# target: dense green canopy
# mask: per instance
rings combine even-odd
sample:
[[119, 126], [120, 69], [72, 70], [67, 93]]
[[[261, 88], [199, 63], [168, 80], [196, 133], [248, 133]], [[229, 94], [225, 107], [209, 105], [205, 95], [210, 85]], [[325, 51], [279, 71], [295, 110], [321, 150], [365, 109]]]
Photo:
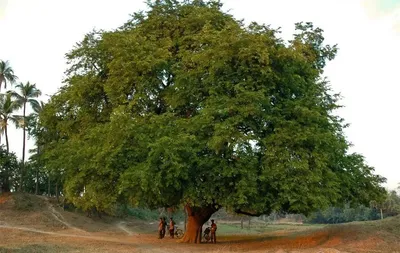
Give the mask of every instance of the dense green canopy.
[[159, 0], [149, 3], [149, 11], [135, 14], [124, 26], [112, 31], [92, 31], [67, 56], [70, 66], [66, 73], [65, 85], [51, 100], [41, 115], [41, 122], [47, 137], [43, 150], [46, 167], [63, 172], [65, 194], [74, 204], [84, 208], [95, 207], [99, 210], [111, 211], [116, 202], [125, 202], [152, 207], [173, 206], [184, 204], [201, 207], [212, 204], [224, 207], [232, 211], [253, 215], [274, 211], [284, 211], [305, 213], [334, 204], [349, 203], [367, 203], [373, 199], [379, 199], [384, 191], [379, 185], [384, 180], [375, 174], [359, 154], [349, 154], [349, 145], [343, 133], [343, 120], [335, 114], [340, 96], [333, 94], [322, 74], [326, 61], [333, 59], [337, 50], [335, 46], [325, 45], [322, 30], [309, 23], [296, 23], [296, 33], [290, 42], [279, 39], [279, 31], [254, 23], [247, 26], [221, 10], [219, 2]]
[[16, 155], [7, 151], [6, 147], [3, 146], [5, 145], [0, 145], [0, 193], [4, 192], [8, 192], [17, 185], [17, 177], [19, 166]]

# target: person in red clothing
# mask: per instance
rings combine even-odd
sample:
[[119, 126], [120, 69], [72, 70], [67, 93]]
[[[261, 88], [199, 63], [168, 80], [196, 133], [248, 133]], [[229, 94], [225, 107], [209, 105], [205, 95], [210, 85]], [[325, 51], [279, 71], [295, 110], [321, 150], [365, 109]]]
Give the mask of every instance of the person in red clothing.
[[216, 234], [217, 226], [214, 222], [214, 220], [211, 220], [211, 243], [216, 243]]
[[174, 235], [175, 223], [172, 217], [170, 219], [169, 225], [169, 229], [170, 237], [173, 238], [174, 238]]
[[159, 237], [157, 238], [161, 239], [163, 238], [163, 234], [164, 222], [162, 218], [160, 218], [160, 221], [158, 227]]

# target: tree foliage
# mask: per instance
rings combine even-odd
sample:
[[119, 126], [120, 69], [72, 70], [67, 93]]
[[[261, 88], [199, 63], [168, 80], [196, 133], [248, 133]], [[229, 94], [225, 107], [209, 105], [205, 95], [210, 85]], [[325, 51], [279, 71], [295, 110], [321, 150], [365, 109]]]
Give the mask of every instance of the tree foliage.
[[4, 82], [4, 87], [6, 90], [7, 86], [7, 82], [11, 83], [12, 84], [18, 79], [14, 72], [13, 68], [10, 65], [8, 61], [6, 61], [0, 60], [0, 91], [3, 84]]
[[152, 208], [187, 204], [197, 207], [213, 206], [217, 209], [222, 206], [231, 211], [251, 215], [281, 211], [305, 213], [321, 208], [344, 203], [368, 203], [372, 199], [379, 199], [385, 191], [380, 186], [384, 179], [373, 174], [373, 168], [367, 166], [361, 155], [348, 153], [349, 144], [343, 134], [344, 120], [335, 114], [339, 97], [331, 91], [328, 82], [323, 76], [323, 69], [327, 61], [335, 58], [337, 47], [324, 44], [323, 31], [309, 23], [296, 23], [296, 33], [290, 42], [279, 39], [279, 31], [254, 22], [247, 26], [222, 11], [219, 1], [149, 1], [149, 11], [135, 14], [126, 24], [112, 31], [91, 31], [67, 56], [69, 64], [65, 84], [45, 107], [40, 119], [41, 124], [46, 130], [43, 158], [47, 168], [52, 168], [63, 175], [65, 194], [74, 204], [86, 209], [93, 207], [106, 212], [117, 202], [127, 202]]
[[41, 95], [41, 91], [36, 88], [36, 84], [32, 84], [28, 81], [25, 85], [22, 82], [16, 85], [17, 91], [10, 91], [11, 96], [15, 98], [15, 101], [21, 105], [23, 112], [24, 113], [20, 116], [20, 120], [18, 126], [22, 128], [23, 134], [22, 162], [21, 163], [20, 190], [21, 191], [24, 184], [25, 163], [26, 135], [27, 128], [28, 124], [28, 119], [26, 113], [27, 105], [31, 105], [34, 109], [39, 107], [39, 102], [35, 99]]
[[378, 209], [373, 208], [364, 206], [365, 205], [361, 205], [353, 208], [348, 206], [343, 208], [334, 207], [330, 207], [324, 210], [318, 211], [310, 215], [307, 220], [308, 223], [321, 224], [333, 224], [350, 222], [355, 221], [362, 221], [375, 220], [380, 219], [380, 214]]
[[6, 148], [2, 145], [0, 147], [0, 192], [8, 192], [13, 189], [14, 190], [16, 189], [18, 172], [19, 166], [16, 155], [13, 153], [9, 153]]
[[20, 120], [21, 120], [19, 116], [14, 114], [19, 108], [20, 110], [21, 105], [17, 100], [13, 99], [11, 92], [6, 94], [0, 94], [0, 135], [4, 135], [6, 140], [6, 149], [8, 153], [9, 151], [8, 129], [8, 127], [10, 122], [16, 125], [16, 126], [19, 125]]

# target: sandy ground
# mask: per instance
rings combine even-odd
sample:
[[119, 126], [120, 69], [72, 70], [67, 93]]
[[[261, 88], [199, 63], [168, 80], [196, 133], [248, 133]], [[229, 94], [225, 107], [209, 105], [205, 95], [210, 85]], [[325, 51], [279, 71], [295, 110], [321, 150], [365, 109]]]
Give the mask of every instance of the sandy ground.
[[194, 253], [199, 252], [274, 252], [279, 253], [292, 252], [331, 253], [342, 252], [400, 252], [400, 239], [397, 233], [391, 233], [387, 231], [376, 231], [368, 232], [361, 230], [359, 226], [355, 225], [334, 226], [318, 230], [295, 233], [288, 231], [276, 231], [253, 235], [219, 235], [217, 245], [204, 243], [196, 245], [183, 244], [174, 239], [166, 238], [161, 240], [148, 229], [148, 224], [138, 221], [118, 221], [114, 220], [98, 221], [87, 218], [79, 214], [64, 211], [54, 206], [45, 198], [36, 211], [17, 211], [11, 208], [14, 204], [11, 199], [4, 200], [4, 196], [0, 201], [0, 252], [39, 252], [93, 252], [97, 253], [108, 252], [186, 252]]

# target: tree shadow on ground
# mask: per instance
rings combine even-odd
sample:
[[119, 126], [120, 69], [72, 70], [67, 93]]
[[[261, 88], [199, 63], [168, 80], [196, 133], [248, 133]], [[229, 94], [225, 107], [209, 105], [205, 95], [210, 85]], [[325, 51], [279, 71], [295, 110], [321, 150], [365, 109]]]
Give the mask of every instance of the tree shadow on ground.
[[[273, 236], [271, 235], [267, 236], [263, 236], [259, 235], [261, 236], [237, 236], [233, 237], [229, 236], [220, 236], [220, 238], [217, 237], [218, 244], [237, 244], [248, 243], [257, 242], [270, 241], [280, 239], [286, 237], [284, 236]], [[203, 244], [210, 244], [210, 242], [206, 243]]]
[[217, 244], [223, 246], [232, 246], [242, 248], [250, 248], [253, 250], [258, 250], [268, 248], [272, 248], [299, 249], [303, 249], [321, 246], [327, 243], [332, 237], [331, 231], [325, 231], [327, 230], [310, 233], [297, 233], [285, 235], [263, 235], [251, 237], [252, 236], [241, 236], [236, 238], [228, 237], [221, 236], [221, 237]]

